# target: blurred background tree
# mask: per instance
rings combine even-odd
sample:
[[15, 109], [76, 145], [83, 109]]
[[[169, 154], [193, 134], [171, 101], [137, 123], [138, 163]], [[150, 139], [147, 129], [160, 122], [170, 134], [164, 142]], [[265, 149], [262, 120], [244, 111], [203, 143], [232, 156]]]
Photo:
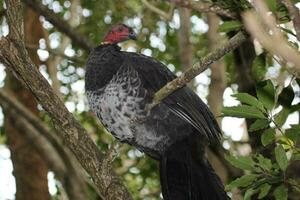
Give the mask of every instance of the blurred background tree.
[[[299, 154], [298, 149], [300, 88], [299, 65], [275, 50], [270, 50], [269, 45], [280, 46], [284, 41], [298, 52], [299, 45], [299, 19], [298, 1], [272, 0], [265, 1], [268, 8], [267, 13], [272, 13], [273, 21], [262, 21], [263, 30], [271, 30], [270, 37], [279, 32], [280, 38], [272, 38], [272, 44], [266, 44], [259, 36], [252, 33], [259, 24], [249, 25], [248, 19], [265, 18], [258, 4], [251, 4], [247, 1], [225, 0], [199, 1], [177, 0], [164, 1], [156, 0], [104, 0], [100, 1], [90, 0], [24, 0], [25, 43], [32, 60], [49, 82], [70, 111], [74, 114], [96, 143], [101, 151], [114, 151], [112, 164], [117, 174], [121, 177], [134, 199], [161, 199], [158, 171], [157, 163], [137, 150], [125, 144], [118, 144], [89, 110], [84, 93], [84, 69], [90, 46], [98, 45], [111, 25], [122, 22], [134, 28], [140, 37], [137, 42], [128, 41], [122, 44], [122, 50], [138, 52], [155, 58], [166, 64], [168, 68], [178, 75], [241, 30], [248, 30], [253, 37], [249, 37], [239, 48], [228, 54], [194, 79], [190, 85], [211, 108], [224, 132], [223, 148], [209, 147], [208, 158], [225, 184], [239, 178], [227, 187], [230, 196], [234, 199], [266, 198], [287, 199], [297, 199], [299, 195]], [[30, 120], [22, 121], [22, 117], [0, 98], [2, 109], [0, 116], [0, 199], [101, 199], [90, 180], [70, 153], [61, 143], [41, 130], [31, 129]], [[0, 84], [14, 101], [21, 103], [29, 110], [40, 118], [39, 122], [51, 133], [55, 133], [49, 118], [25, 88], [6, 71], [4, 66], [0, 64]], [[6, 36], [8, 32], [5, 3], [0, 0], [0, 36]], [[239, 92], [257, 97], [265, 112], [253, 116], [253, 110], [247, 110], [246, 105], [261, 105], [249, 96], [230, 96]], [[244, 14], [254, 7], [259, 11], [256, 15]], [[221, 107], [232, 106], [223, 110], [223, 115], [228, 117], [221, 118]], [[255, 185], [255, 180], [261, 180], [261, 184]], [[43, 140], [38, 140], [38, 135], [42, 135]], [[67, 29], [66, 22], [73, 29]], [[225, 153], [232, 156], [224, 157]], [[61, 21], [54, 21], [58, 17]]]

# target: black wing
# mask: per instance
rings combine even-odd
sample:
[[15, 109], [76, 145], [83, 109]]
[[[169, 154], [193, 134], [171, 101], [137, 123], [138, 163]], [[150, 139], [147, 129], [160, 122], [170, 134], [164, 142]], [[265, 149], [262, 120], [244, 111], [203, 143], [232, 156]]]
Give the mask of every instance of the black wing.
[[[174, 113], [189, 123], [194, 127], [202, 134], [211, 142], [215, 142], [219, 140], [221, 133], [220, 129], [213, 115], [205, 104], [192, 90], [186, 86], [180, 89], [179, 89], [173, 93], [163, 100], [163, 103], [167, 105]], [[134, 69], [138, 71], [139, 75], [142, 77], [143, 87], [151, 93], [153, 94], [157, 91], [167, 83], [176, 78], [176, 77], [166, 66], [150, 57], [134, 53], [124, 52], [124, 62], [130, 62], [130, 64]]]

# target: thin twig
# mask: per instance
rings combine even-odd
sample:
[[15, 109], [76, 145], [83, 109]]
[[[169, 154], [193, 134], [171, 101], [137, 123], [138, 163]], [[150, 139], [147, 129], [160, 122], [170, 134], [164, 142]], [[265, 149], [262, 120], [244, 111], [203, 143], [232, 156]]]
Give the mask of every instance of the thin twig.
[[141, 0], [142, 2], [145, 6], [146, 7], [153, 12], [157, 14], [163, 18], [164, 20], [169, 21], [172, 19], [173, 12], [174, 6], [172, 5], [168, 13], [167, 13], [164, 11], [158, 8], [151, 4], [146, 0]]
[[188, 8], [196, 11], [202, 13], [209, 13], [209, 12], [218, 14], [218, 15], [226, 17], [231, 19], [235, 19], [236, 17], [236, 15], [230, 11], [226, 9], [224, 9], [216, 5], [214, 5], [197, 1], [197, 2], [189, 0], [168, 0], [171, 2], [182, 7]]
[[152, 102], [149, 106], [150, 109], [161, 102], [162, 100], [175, 91], [180, 88], [181, 88], [202, 72], [206, 70], [212, 63], [218, 60], [226, 54], [236, 48], [246, 40], [246, 36], [241, 32], [239, 32], [233, 37], [225, 44], [221, 46], [209, 54], [204, 58], [200, 61], [196, 63], [182, 74], [182, 75], [172, 81], [168, 83], [157, 92], [155, 94]]

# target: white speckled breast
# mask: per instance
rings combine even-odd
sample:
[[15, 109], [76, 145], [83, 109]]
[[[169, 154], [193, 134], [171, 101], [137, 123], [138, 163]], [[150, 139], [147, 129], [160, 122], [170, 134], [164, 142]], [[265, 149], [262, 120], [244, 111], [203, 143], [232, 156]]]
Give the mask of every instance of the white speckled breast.
[[147, 149], [157, 149], [157, 145], [161, 146], [161, 141], [167, 142], [167, 136], [162, 134], [157, 134], [155, 130], [147, 127], [145, 123], [138, 123], [132, 124], [132, 120], [137, 118], [140, 119], [144, 118], [147, 114], [145, 110], [145, 98], [147, 93], [141, 86], [141, 82], [136, 71], [128, 67], [121, 67], [119, 71], [115, 74], [110, 82], [103, 88], [99, 89], [96, 91], [87, 91], [87, 96], [91, 108], [104, 125], [116, 138], [122, 142], [132, 143], [137, 144], [137, 146], [140, 150]]

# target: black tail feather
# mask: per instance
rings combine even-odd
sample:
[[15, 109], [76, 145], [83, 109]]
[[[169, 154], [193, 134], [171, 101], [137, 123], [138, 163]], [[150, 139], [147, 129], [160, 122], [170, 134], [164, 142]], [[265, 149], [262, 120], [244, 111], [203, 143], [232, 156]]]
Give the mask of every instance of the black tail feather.
[[224, 190], [224, 187], [220, 179], [216, 174], [206, 159], [198, 155], [196, 158], [190, 150], [192, 146], [186, 146], [186, 143], [182, 143], [175, 146], [163, 156], [160, 162], [160, 176], [161, 180], [162, 192], [164, 200], [225, 200], [229, 199]]

